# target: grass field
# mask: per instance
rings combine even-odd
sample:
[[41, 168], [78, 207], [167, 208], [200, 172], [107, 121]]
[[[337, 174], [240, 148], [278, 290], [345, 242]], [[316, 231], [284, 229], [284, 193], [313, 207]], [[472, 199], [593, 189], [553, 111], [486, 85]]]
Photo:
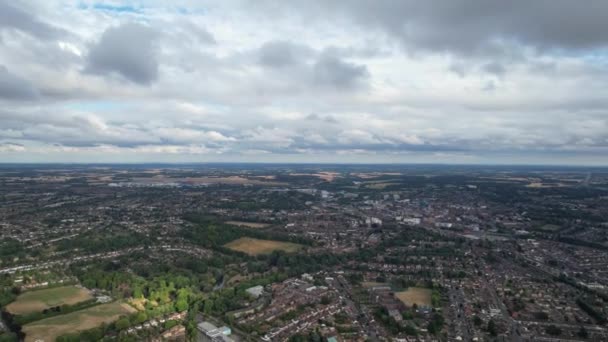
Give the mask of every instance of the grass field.
[[23, 327], [23, 331], [26, 335], [25, 341], [27, 342], [40, 340], [45, 341], [53, 341], [59, 336], [69, 333], [91, 329], [98, 326], [103, 323], [109, 323], [114, 321], [123, 315], [127, 315], [136, 311], [136, 310], [126, 304], [117, 302], [99, 305], [78, 311], [59, 316], [48, 318], [28, 324]]
[[9, 304], [6, 308], [7, 311], [14, 314], [21, 315], [35, 312], [39, 312], [45, 309], [66, 304], [71, 305], [93, 298], [88, 290], [74, 286], [64, 286], [60, 287], [39, 290], [26, 292], [18, 296], [15, 302]]
[[369, 281], [367, 282], [363, 282], [362, 285], [365, 288], [371, 288], [381, 286], [385, 286], [388, 284], [386, 283], [377, 282]]
[[270, 226], [270, 224], [264, 223], [249, 222], [241, 221], [227, 221], [224, 223], [237, 226], [241, 226], [251, 228], [264, 228]]
[[431, 306], [432, 302], [431, 301], [432, 290], [423, 288], [412, 287], [404, 291], [398, 292], [394, 295], [401, 301], [408, 306], [413, 306], [411, 305], [416, 304], [419, 306]]
[[550, 224], [546, 224], [542, 226], [539, 229], [543, 231], [548, 231], [553, 232], [557, 231], [561, 229], [561, 227], [556, 225]]
[[275, 250], [279, 250], [287, 252], [297, 252], [304, 246], [294, 243], [269, 240], [263, 240], [245, 237], [230, 242], [224, 246], [233, 250], [243, 252], [250, 255], [254, 255], [268, 254]]

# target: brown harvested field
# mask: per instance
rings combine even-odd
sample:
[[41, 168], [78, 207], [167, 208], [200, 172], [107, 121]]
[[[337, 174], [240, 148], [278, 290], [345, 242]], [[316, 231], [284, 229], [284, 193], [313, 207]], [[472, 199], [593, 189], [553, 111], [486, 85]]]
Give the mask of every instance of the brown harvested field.
[[7, 304], [6, 310], [13, 314], [21, 315], [44, 310], [49, 308], [66, 304], [71, 305], [79, 303], [93, 298], [88, 290], [86, 289], [74, 286], [63, 286], [53, 288], [31, 291], [26, 292], [18, 296], [16, 300], [8, 305]]
[[288, 185], [287, 183], [275, 181], [268, 181], [256, 179], [251, 179], [239, 176], [215, 177], [185, 177], [173, 178], [162, 175], [157, 175], [153, 177], [134, 177], [133, 182], [144, 184], [169, 183], [182, 182], [192, 184], [215, 184], [238, 185], [255, 185], [278, 186]]
[[253, 238], [243, 237], [230, 242], [223, 246], [230, 249], [252, 255], [270, 254], [272, 252], [276, 250], [284, 251], [290, 253], [299, 251], [303, 246], [295, 243], [269, 240], [262, 240]]
[[406, 291], [396, 292], [395, 295], [400, 301], [409, 306], [416, 304], [420, 306], [431, 306], [432, 302], [431, 301], [432, 290], [424, 288], [410, 287]]
[[340, 173], [334, 172], [320, 172], [316, 173], [291, 173], [288, 175], [293, 176], [310, 176], [319, 178], [319, 179], [331, 182], [337, 178], [340, 177]]
[[123, 315], [128, 315], [137, 311], [127, 304], [116, 302], [99, 305], [78, 311], [37, 321], [24, 326], [22, 330], [26, 335], [25, 342], [42, 341], [53, 341], [59, 336], [69, 333], [91, 329], [105, 323], [113, 322]]
[[526, 185], [526, 187], [531, 188], [547, 188], [564, 187], [568, 185], [561, 183], [550, 183], [550, 184], [539, 182], [533, 182], [531, 183]]
[[270, 224], [264, 223], [249, 222], [241, 221], [227, 221], [224, 223], [237, 226], [241, 226], [251, 228], [264, 228], [270, 226]]

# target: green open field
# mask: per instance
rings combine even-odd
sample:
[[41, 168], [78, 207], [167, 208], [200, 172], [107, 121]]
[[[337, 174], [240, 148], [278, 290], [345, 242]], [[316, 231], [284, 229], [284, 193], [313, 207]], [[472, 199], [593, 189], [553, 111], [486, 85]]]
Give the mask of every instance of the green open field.
[[381, 286], [387, 286], [387, 283], [376, 282], [372, 281], [367, 281], [360, 284], [365, 288], [371, 288]]
[[245, 227], [252, 228], [265, 228], [271, 225], [267, 223], [248, 222], [242, 221], [227, 221], [224, 223], [232, 225]]
[[303, 246], [295, 243], [278, 241], [268, 240], [263, 240], [247, 237], [243, 237], [228, 243], [223, 246], [236, 251], [243, 252], [250, 255], [254, 255], [269, 254], [273, 251], [278, 250], [284, 251], [289, 253], [299, 251]]
[[104, 323], [109, 323], [117, 320], [120, 316], [130, 314], [137, 311], [125, 303], [113, 302], [92, 307], [63, 315], [53, 317], [45, 319], [28, 324], [23, 327], [23, 331], [26, 335], [25, 342], [36, 341], [53, 341], [59, 336], [69, 333], [91, 329], [96, 327]]
[[396, 292], [395, 296], [407, 306], [411, 306], [416, 303], [419, 306], [431, 306], [432, 302], [432, 290], [424, 288], [410, 287], [406, 291]]
[[560, 226], [551, 224], [546, 224], [542, 226], [539, 229], [543, 231], [555, 232], [560, 230], [561, 228]]
[[45, 309], [66, 304], [71, 305], [88, 300], [93, 298], [87, 289], [81, 288], [74, 286], [64, 286], [59, 287], [26, 292], [18, 296], [16, 300], [8, 305], [7, 304], [6, 310], [12, 314], [21, 315], [35, 312], [39, 312]]

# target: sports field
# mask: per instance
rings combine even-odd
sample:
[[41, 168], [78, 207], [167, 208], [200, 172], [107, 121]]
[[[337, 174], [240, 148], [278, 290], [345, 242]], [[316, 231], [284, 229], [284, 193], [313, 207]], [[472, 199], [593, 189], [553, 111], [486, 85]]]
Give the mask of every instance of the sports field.
[[7, 304], [6, 310], [12, 314], [21, 315], [35, 312], [39, 312], [49, 308], [66, 304], [71, 305], [88, 300], [93, 298], [88, 290], [86, 289], [74, 286], [64, 286], [59, 287], [26, 292], [18, 296], [16, 300], [8, 305]]
[[264, 223], [251, 222], [239, 221], [227, 221], [224, 223], [237, 226], [241, 226], [251, 228], [264, 228], [270, 226], [270, 224]]
[[284, 251], [289, 253], [299, 251], [303, 246], [295, 243], [278, 241], [268, 240], [263, 240], [247, 237], [243, 237], [230, 242], [224, 246], [233, 250], [243, 252], [250, 255], [255, 255], [268, 254], [276, 250]]
[[396, 292], [395, 295], [398, 299], [408, 306], [413, 306], [411, 305], [416, 304], [419, 306], [431, 306], [432, 301], [431, 300], [432, 290], [424, 288], [410, 287], [406, 291]]
[[104, 323], [109, 323], [116, 320], [121, 316], [133, 313], [137, 311], [125, 303], [113, 302], [92, 307], [63, 315], [53, 317], [45, 319], [28, 324], [23, 327], [23, 331], [26, 335], [25, 342], [36, 341], [53, 341], [59, 336], [69, 333], [91, 329], [96, 327]]

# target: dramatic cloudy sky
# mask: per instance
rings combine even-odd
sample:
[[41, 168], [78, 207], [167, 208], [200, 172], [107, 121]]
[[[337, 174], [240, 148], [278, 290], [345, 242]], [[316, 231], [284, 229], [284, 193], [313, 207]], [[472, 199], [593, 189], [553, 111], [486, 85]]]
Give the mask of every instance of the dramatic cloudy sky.
[[608, 0], [469, 0], [429, 1], [411, 0], [169, 1], [98, 1], [25, 0], [0, 2], [0, 162], [195, 162], [218, 161], [313, 162], [608, 164]]

